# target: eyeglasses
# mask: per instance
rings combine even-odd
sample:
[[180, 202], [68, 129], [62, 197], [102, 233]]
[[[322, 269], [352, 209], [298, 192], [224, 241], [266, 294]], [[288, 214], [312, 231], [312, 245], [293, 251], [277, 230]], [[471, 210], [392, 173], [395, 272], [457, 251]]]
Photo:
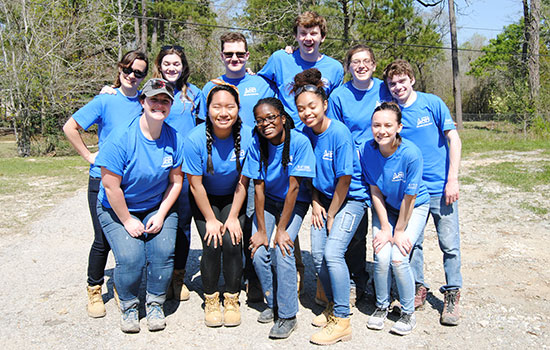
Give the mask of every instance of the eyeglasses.
[[362, 59], [364, 60], [354, 59], [356, 60], [351, 60], [350, 63], [351, 65], [356, 66], [360, 65], [361, 63], [365, 66], [369, 66], [374, 63], [373, 62], [371, 59]]
[[147, 72], [144, 72], [139, 70], [135, 70], [130, 67], [123, 67], [122, 70], [124, 74], [129, 75], [133, 73], [134, 73], [134, 76], [139, 79], [144, 78], [147, 74]]
[[282, 116], [280, 114], [278, 115], [272, 115], [268, 116], [265, 118], [256, 118], [254, 121], [256, 125], [261, 126], [266, 124], [267, 123], [268, 125], [274, 123], [278, 117]]
[[230, 59], [231, 58], [235, 55], [236, 55], [238, 59], [244, 59], [246, 55], [246, 52], [222, 52], [222, 53], [226, 59]]
[[161, 47], [161, 51], [165, 51], [168, 50], [173, 49], [177, 51], [182, 52], [184, 51], [184, 48], [178, 45], [166, 45]]
[[170, 83], [167, 84], [164, 80], [158, 79], [151, 79], [151, 86], [153, 90], [161, 89], [165, 89], [170, 93], [173, 95], [174, 89], [172, 84]]

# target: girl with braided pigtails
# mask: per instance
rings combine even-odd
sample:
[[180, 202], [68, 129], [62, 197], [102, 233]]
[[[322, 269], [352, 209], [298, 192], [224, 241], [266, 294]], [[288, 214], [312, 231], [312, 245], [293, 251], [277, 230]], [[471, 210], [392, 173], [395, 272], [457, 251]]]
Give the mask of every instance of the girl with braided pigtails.
[[[245, 191], [238, 185], [243, 160], [252, 136], [252, 129], [242, 124], [239, 114], [239, 96], [237, 88], [222, 81], [213, 81], [218, 84], [209, 93], [206, 101], [207, 115], [206, 122], [194, 128], [190, 133], [184, 145], [184, 162], [181, 169], [188, 175], [191, 193], [191, 208], [196, 225], [203, 244], [203, 250], [200, 268], [205, 300], [205, 324], [210, 327], [239, 325], [241, 321], [238, 298], [242, 273], [242, 228], [245, 212], [242, 203], [234, 203], [233, 196], [240, 198], [235, 191]], [[218, 284], [221, 268], [222, 254], [225, 285], [223, 317], [221, 311]]]
[[278, 317], [269, 334], [270, 338], [287, 338], [297, 326], [296, 316], [298, 309], [297, 278], [293, 243], [297, 236], [304, 217], [309, 207], [309, 195], [307, 189], [300, 185], [303, 179], [313, 177], [315, 172], [315, 161], [311, 145], [306, 137], [293, 129], [294, 125], [292, 118], [286, 113], [281, 101], [275, 98], [266, 98], [260, 100], [253, 109], [257, 132], [249, 149], [243, 169], [243, 177], [254, 179], [255, 191], [255, 214], [253, 219], [252, 236], [249, 242], [254, 267], [259, 278], [268, 307], [259, 315], [258, 322], [269, 323]]

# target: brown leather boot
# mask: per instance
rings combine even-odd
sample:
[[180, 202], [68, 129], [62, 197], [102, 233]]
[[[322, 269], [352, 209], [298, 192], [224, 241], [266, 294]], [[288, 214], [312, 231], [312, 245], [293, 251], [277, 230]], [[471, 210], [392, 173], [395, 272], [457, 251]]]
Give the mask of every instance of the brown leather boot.
[[204, 319], [206, 326], [211, 327], [218, 327], [223, 325], [220, 301], [219, 296], [219, 292], [216, 292], [212, 294], [204, 294], [205, 300], [205, 306], [204, 310], [205, 314], [205, 319]]
[[241, 324], [241, 318], [239, 302], [239, 293], [230, 294], [226, 292], [224, 295], [224, 326], [228, 327], [237, 326]]

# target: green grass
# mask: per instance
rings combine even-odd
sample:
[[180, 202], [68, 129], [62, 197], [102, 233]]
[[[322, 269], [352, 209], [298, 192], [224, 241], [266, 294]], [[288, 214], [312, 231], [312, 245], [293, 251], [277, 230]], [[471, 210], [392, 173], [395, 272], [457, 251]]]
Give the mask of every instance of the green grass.
[[464, 124], [464, 130], [460, 131], [462, 143], [462, 156], [465, 157], [472, 153], [480, 153], [496, 151], [523, 151], [542, 150], [546, 154], [550, 154], [550, 136], [544, 137], [531, 134], [524, 135], [518, 127], [508, 123], [480, 122], [468, 122]]
[[495, 163], [485, 166], [480, 166], [476, 168], [474, 172], [475, 176], [482, 176], [482, 177], [517, 189], [526, 192], [531, 192], [535, 190], [535, 186], [547, 184], [550, 184], [550, 161], [545, 161], [541, 162], [509, 162]]
[[527, 210], [532, 212], [537, 215], [545, 215], [549, 213], [550, 211], [549, 209], [541, 206], [540, 203], [535, 203], [537, 204], [536, 206], [529, 202], [520, 202], [520, 207]]

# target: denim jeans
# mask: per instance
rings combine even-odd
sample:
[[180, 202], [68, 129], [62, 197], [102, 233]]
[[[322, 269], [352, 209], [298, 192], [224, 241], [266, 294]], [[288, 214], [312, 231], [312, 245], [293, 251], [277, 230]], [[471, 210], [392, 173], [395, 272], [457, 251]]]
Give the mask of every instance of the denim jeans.
[[[445, 196], [432, 196], [430, 199], [430, 206], [429, 210], [434, 222], [438, 236], [439, 246], [443, 254], [443, 262], [446, 280], [446, 284], [439, 289], [443, 293], [448, 290], [459, 289], [462, 287], [461, 263], [460, 240], [458, 208], [458, 202], [456, 201], [450, 205], [445, 204]], [[424, 232], [422, 232], [411, 253], [410, 264], [415, 277], [415, 282], [427, 286], [424, 280], [424, 259], [423, 250]]]
[[[256, 251], [253, 258], [253, 263], [264, 293], [269, 308], [278, 307], [278, 316], [281, 318], [292, 318], [298, 313], [297, 273], [294, 252], [291, 248], [291, 254], [282, 255], [279, 245], [271, 248], [271, 244], [267, 250], [265, 246], [260, 246]], [[271, 243], [271, 237], [274, 232], [276, 224], [283, 210], [284, 202], [279, 202], [266, 197], [264, 212], [267, 238]], [[294, 208], [292, 215], [286, 230], [289, 235], [291, 240], [294, 241], [298, 234], [304, 217], [309, 207], [309, 203], [297, 201]], [[257, 232], [257, 219], [255, 214], [254, 216], [252, 230], [254, 234]]]
[[[374, 267], [374, 278], [376, 293], [376, 306], [382, 308], [387, 308], [390, 304], [391, 272], [393, 270], [402, 308], [403, 313], [414, 313], [415, 283], [413, 273], [409, 263], [409, 254], [403, 255], [397, 246], [387, 243], [382, 248], [375, 256]], [[418, 239], [424, 229], [429, 210], [429, 204], [427, 203], [414, 208], [405, 230], [405, 233], [413, 246]], [[393, 233], [394, 227], [397, 222], [399, 215], [399, 211], [386, 205], [388, 219]], [[381, 227], [379, 218], [375, 210], [373, 210], [372, 228], [373, 230], [373, 240], [380, 231]]]
[[192, 216], [189, 195], [189, 183], [186, 176], [184, 176], [183, 186], [177, 201], [177, 205], [178, 219], [179, 219], [176, 239], [174, 263], [174, 269], [181, 270], [185, 269], [190, 248], [191, 230], [191, 224]]
[[[144, 234], [137, 238], [130, 236], [117, 216], [113, 209], [105, 207], [98, 203], [97, 210], [100, 223], [112, 248], [116, 263], [114, 274], [115, 284], [120, 300], [120, 309], [124, 311], [139, 304], [139, 289], [143, 271], [146, 270], [146, 304], [156, 302], [160, 304], [165, 303], [166, 291], [172, 276], [174, 261], [174, 251], [178, 220], [176, 211], [170, 211], [164, 221], [163, 226], [158, 234]], [[150, 217], [157, 213], [157, 208], [148, 211], [131, 213], [132, 217], [139, 219], [145, 226]]]
[[87, 283], [91, 286], [102, 285], [104, 282], [104, 272], [110, 249], [109, 244], [104, 234], [100, 223], [98, 219], [97, 208], [97, 199], [100, 186], [101, 178], [91, 177], [90, 175], [88, 186], [88, 199], [89, 209], [92, 221], [94, 233], [94, 239], [89, 253], [88, 268], [88, 274]]
[[[208, 246], [204, 239], [206, 232], [206, 220], [197, 205], [193, 196], [191, 196], [191, 206], [198, 232], [201, 238], [203, 249], [200, 265], [201, 277], [204, 293], [208, 294], [212, 294], [218, 291], [218, 284], [222, 266], [222, 254], [223, 256], [223, 273], [225, 284], [225, 290], [229, 293], [237, 293], [240, 291], [243, 268], [242, 257], [242, 240], [238, 245], [233, 245], [231, 241], [231, 237], [228, 231], [222, 235], [222, 246], [218, 243], [215, 249], [213, 239]], [[233, 194], [229, 195], [221, 196], [208, 195], [209, 202], [216, 217], [220, 222], [225, 223], [231, 209], [233, 198]], [[244, 225], [245, 209], [243, 204], [240, 212], [239, 219], [241, 227]]]
[[[368, 207], [365, 202], [353, 200], [345, 200], [334, 219], [330, 234], [327, 235], [326, 224], [326, 220], [324, 220], [324, 228], [318, 229], [312, 225], [311, 228], [311, 251], [315, 269], [321, 281], [328, 300], [334, 302], [334, 314], [336, 317], [345, 318], [349, 317], [350, 276], [348, 267], [345, 260], [345, 254], [352, 239], [364, 216]], [[321, 203], [327, 212], [332, 199], [320, 194]]]

